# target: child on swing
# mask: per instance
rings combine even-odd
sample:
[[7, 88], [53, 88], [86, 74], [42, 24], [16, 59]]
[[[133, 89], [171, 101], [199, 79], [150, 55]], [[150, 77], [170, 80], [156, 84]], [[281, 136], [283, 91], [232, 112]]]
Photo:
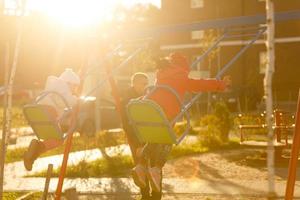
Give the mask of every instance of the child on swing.
[[[77, 102], [78, 97], [75, 95], [78, 87], [80, 83], [80, 79], [78, 75], [70, 69], [68, 68], [58, 77], [54, 76], [50, 76], [47, 78], [46, 85], [44, 91], [47, 92], [47, 91], [56, 92], [64, 98], [70, 107], [73, 107]], [[63, 144], [64, 140], [54, 139], [50, 139], [42, 141], [35, 139], [33, 139], [24, 155], [24, 165], [27, 171], [31, 171], [33, 163], [37, 159], [39, 155], [47, 151], [57, 147]], [[45, 105], [49, 107], [49, 114], [53, 116], [57, 119], [62, 117], [66, 108], [66, 106], [62, 100], [55, 95], [50, 94], [37, 103], [40, 104]], [[66, 129], [70, 124], [70, 112], [59, 125], [62, 129]]]
[[[208, 79], [191, 79], [188, 77], [189, 71], [189, 64], [186, 58], [179, 53], [171, 53], [168, 58], [160, 59], [158, 63], [158, 71], [156, 77], [156, 81], [155, 85], [167, 85], [173, 88], [182, 100], [186, 92], [220, 92], [225, 90], [227, 86], [229, 86], [231, 82], [228, 76], [222, 80]], [[145, 187], [146, 183], [146, 179], [148, 176], [152, 190], [157, 191], [161, 191], [162, 181], [162, 169], [166, 161], [166, 159], [171, 150], [172, 145], [158, 144], [146, 144], [144, 147], [140, 157], [140, 161], [132, 171], [132, 174], [135, 184], [141, 187]], [[180, 113], [180, 106], [174, 94], [168, 91], [161, 89], [157, 89], [149, 98], [151, 99], [160, 105], [169, 120], [173, 119]], [[148, 166], [148, 159], [151, 163], [155, 163]]]

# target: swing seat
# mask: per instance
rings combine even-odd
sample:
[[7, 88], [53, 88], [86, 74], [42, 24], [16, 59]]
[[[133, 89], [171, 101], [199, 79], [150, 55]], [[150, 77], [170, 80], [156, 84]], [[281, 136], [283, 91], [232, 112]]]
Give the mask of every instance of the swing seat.
[[[23, 110], [24, 114], [29, 124], [38, 138], [43, 140], [52, 139], [64, 139], [65, 135], [60, 126], [60, 121], [64, 119], [65, 115], [66, 117], [68, 113], [72, 109], [62, 95], [57, 92], [53, 91], [45, 91], [38, 96], [33, 104], [24, 105]], [[53, 106], [48, 105], [40, 103], [45, 97], [49, 97], [50, 94], [50, 100], [54, 100], [53, 96], [54, 97], [58, 97], [63, 103], [65, 107], [65, 111], [64, 111], [63, 115], [58, 118], [56, 111]], [[53, 101], [55, 105], [57, 101]]]
[[152, 100], [145, 99], [143, 100], [131, 100], [127, 106], [127, 112], [129, 119], [130, 123], [132, 124], [135, 129], [136, 136], [137, 136], [140, 142], [145, 143], [173, 144], [177, 144], [179, 143], [176, 137], [176, 135], [166, 116], [160, 106]]
[[56, 116], [50, 111], [55, 109], [51, 106], [39, 104], [28, 104], [30, 105], [25, 105], [23, 109], [25, 117], [32, 128], [34, 132], [38, 138], [43, 140], [52, 139], [63, 139], [64, 135], [64, 134], [61, 130], [56, 119]]
[[[179, 144], [185, 137], [188, 133], [190, 129], [190, 118], [188, 112], [181, 112], [171, 121], [169, 121], [160, 105], [152, 100], [148, 99], [149, 96], [158, 89], [162, 89], [168, 91], [175, 96], [182, 110], [183, 105], [178, 95], [174, 89], [166, 85], [157, 85], [148, 87], [150, 90], [147, 95], [140, 99], [132, 99], [127, 105], [127, 114], [129, 121], [134, 129], [136, 135], [140, 142], [145, 143], [170, 144]], [[184, 115], [187, 121], [187, 126], [185, 130], [181, 136], [177, 137], [173, 127], [176, 122], [183, 117]]]

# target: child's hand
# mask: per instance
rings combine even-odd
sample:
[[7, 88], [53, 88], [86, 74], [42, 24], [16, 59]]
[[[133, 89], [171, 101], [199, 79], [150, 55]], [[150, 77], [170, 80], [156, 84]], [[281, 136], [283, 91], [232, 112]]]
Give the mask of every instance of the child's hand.
[[226, 88], [228, 88], [232, 85], [232, 81], [230, 76], [224, 76], [223, 80], [226, 86]]

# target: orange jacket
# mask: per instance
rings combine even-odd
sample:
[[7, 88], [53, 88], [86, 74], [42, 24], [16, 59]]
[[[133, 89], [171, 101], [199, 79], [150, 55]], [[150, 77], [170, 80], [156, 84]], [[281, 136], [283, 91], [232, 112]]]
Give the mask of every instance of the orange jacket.
[[[188, 77], [189, 71], [189, 66], [185, 58], [181, 56], [176, 55], [175, 58], [171, 56], [171, 66], [165, 68], [157, 72], [156, 81], [155, 85], [167, 85], [173, 88], [178, 94], [182, 102], [184, 97], [185, 93], [190, 92], [207, 92], [211, 91], [214, 92], [218, 91], [222, 91], [226, 88], [224, 81], [217, 80], [211, 79], [191, 79]], [[176, 97], [170, 92], [163, 89], [158, 89], [149, 97], [161, 106], [169, 120], [173, 119], [175, 117], [179, 114], [180, 110], [180, 105], [176, 99]]]

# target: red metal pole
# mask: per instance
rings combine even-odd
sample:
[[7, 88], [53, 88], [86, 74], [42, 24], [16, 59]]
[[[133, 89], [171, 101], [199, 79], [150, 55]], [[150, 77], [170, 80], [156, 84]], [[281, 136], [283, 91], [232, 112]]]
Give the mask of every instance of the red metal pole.
[[[61, 195], [62, 191], [63, 183], [66, 171], [67, 164], [70, 150], [71, 150], [73, 134], [73, 131], [69, 132], [68, 131], [68, 135], [66, 141], [66, 145], [64, 150], [64, 154], [61, 168], [59, 178], [57, 187], [56, 191], [55, 200], [59, 200], [61, 199]], [[72, 122], [71, 124], [73, 125], [76, 117], [72, 117]], [[76, 111], [74, 113], [76, 112], [76, 114], [72, 114], [77, 116], [77, 114], [79, 109], [75, 109]], [[76, 107], [78, 107], [77, 105]]]
[[[116, 110], [118, 111], [120, 118], [123, 124], [127, 119], [124, 119], [124, 115], [122, 113], [122, 108], [123, 110], [121, 103], [121, 99], [118, 88], [116, 82], [111, 73], [111, 68], [109, 64], [106, 64], [105, 67], [108, 78], [112, 91], [112, 95], [114, 98], [116, 106]], [[130, 147], [132, 150], [133, 145], [127, 134], [128, 134], [125, 130], [125, 134], [128, 140], [127, 140]]]
[[[66, 171], [68, 159], [72, 144], [73, 135], [74, 131], [74, 128], [69, 128], [68, 132], [67, 133], [66, 143], [65, 146], [63, 159], [59, 177], [58, 183], [55, 195], [55, 200], [60, 200], [61, 198], [62, 189]], [[71, 118], [71, 123], [70, 127], [75, 127], [76, 125], [77, 117], [80, 110], [80, 100], [78, 97], [77, 103], [74, 109], [74, 111]], [[80, 94], [83, 88], [83, 82], [84, 71], [81, 71], [80, 75], [81, 79], [81, 83], [79, 89], [78, 88], [78, 93]]]
[[292, 146], [291, 157], [289, 164], [288, 176], [287, 181], [286, 187], [285, 200], [292, 200], [294, 195], [294, 189], [296, 177], [297, 169], [297, 165], [298, 157], [300, 146], [300, 89], [299, 91], [298, 102], [296, 116], [295, 126], [295, 130], [293, 138], [293, 142]]

